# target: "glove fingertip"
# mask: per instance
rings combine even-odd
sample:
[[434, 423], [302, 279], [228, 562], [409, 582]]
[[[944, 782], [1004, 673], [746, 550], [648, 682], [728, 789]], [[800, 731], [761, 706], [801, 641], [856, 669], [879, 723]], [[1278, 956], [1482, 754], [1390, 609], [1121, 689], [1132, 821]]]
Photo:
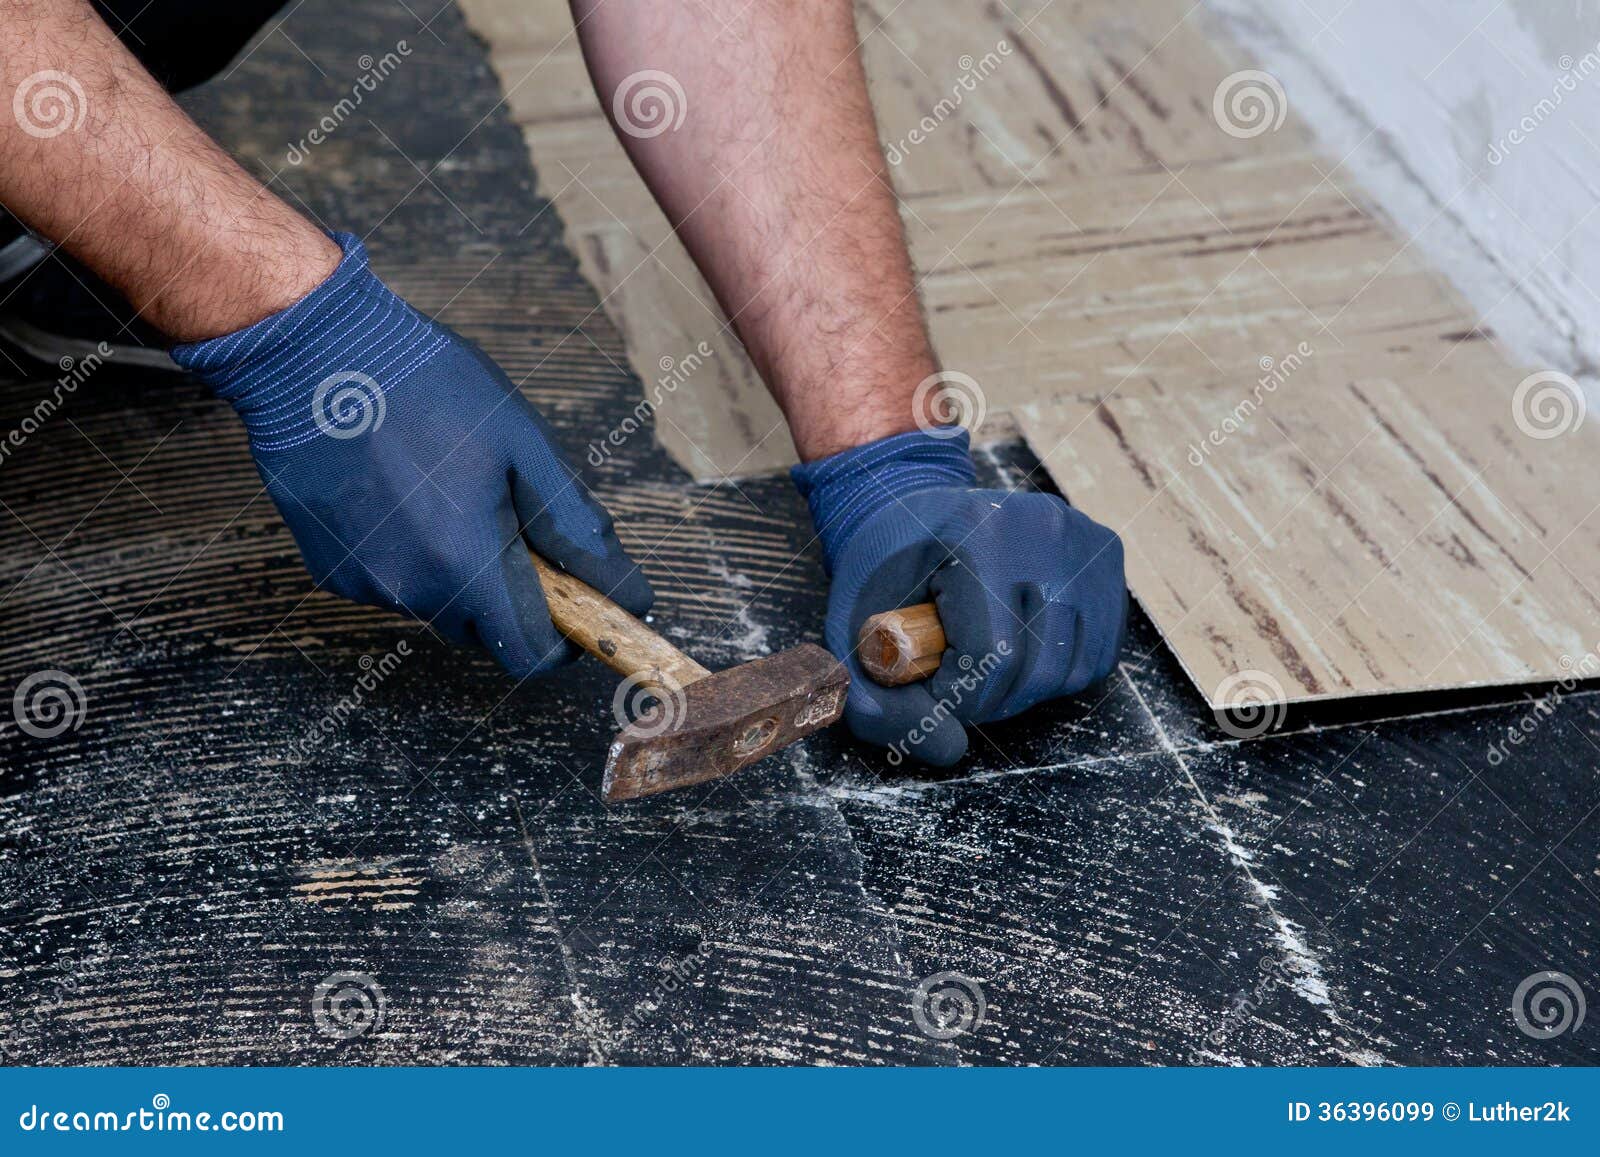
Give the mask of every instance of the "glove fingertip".
[[474, 624], [480, 645], [510, 674], [519, 679], [542, 673], [575, 660], [580, 652], [555, 627], [537, 574], [528, 555], [515, 542], [501, 553], [498, 582], [486, 584], [486, 592], [474, 600], [481, 608]]
[[540, 674], [575, 661], [581, 652], [553, 626], [537, 577], [530, 565], [525, 572], [513, 565], [504, 572], [508, 597], [495, 611], [480, 619], [475, 625], [479, 643], [503, 669], [518, 679]]
[[654, 603], [654, 592], [646, 576], [621, 545], [609, 512], [585, 496], [559, 504], [540, 504], [536, 493], [518, 476], [513, 486], [513, 502], [521, 522], [522, 536], [528, 546], [552, 564], [580, 579], [638, 618], [648, 613]]
[[577, 551], [564, 549], [558, 541], [547, 553], [542, 544], [536, 544], [533, 548], [557, 568], [572, 575], [634, 616], [641, 618], [649, 612], [654, 604], [655, 592], [640, 568], [620, 548], [600, 558]]
[[636, 617], [641, 618], [648, 614], [654, 604], [655, 592], [640, 568], [624, 555], [624, 561], [628, 569], [620, 582], [613, 586], [608, 597]]
[[897, 764], [907, 760], [943, 767], [951, 766], [962, 758], [967, 749], [967, 737], [962, 723], [936, 703], [923, 684], [891, 689], [865, 685], [866, 676], [856, 670], [847, 702], [847, 721], [853, 734], [860, 740], [889, 750], [891, 762]]
[[941, 768], [948, 768], [959, 762], [966, 754], [969, 744], [967, 733], [961, 722], [952, 716], [940, 722], [937, 726], [921, 738], [921, 742], [912, 747], [910, 752], [915, 758], [928, 765]]

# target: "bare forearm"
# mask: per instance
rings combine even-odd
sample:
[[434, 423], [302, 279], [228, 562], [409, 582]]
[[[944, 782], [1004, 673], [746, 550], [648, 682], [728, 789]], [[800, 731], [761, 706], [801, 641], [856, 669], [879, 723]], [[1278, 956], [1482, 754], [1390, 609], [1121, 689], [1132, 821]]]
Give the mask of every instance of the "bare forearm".
[[[572, 0], [586, 57], [598, 90], [636, 164], [701, 269], [785, 414], [803, 460], [913, 428], [911, 394], [935, 368], [856, 47], [856, 32], [850, 0], [701, 0], [693, 4], [662, 4], [655, 0]], [[654, 134], [647, 101], [630, 113], [628, 99], [649, 82], [623, 83], [644, 69], [666, 73], [682, 88], [682, 124]]]
[[0, 93], [17, 93], [16, 116], [0, 116], [0, 202], [30, 226], [60, 244], [128, 298], [153, 325], [180, 341], [215, 336], [255, 322], [297, 300], [327, 276], [339, 259], [338, 246], [239, 167], [193, 123], [129, 53], [84, 0], [0, 0]]

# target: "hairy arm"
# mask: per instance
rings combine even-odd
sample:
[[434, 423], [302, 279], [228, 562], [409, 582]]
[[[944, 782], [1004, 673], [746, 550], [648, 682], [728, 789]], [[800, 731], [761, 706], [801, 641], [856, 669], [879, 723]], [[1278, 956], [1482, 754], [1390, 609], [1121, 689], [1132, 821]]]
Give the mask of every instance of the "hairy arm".
[[196, 126], [126, 49], [85, 0], [0, 0], [0, 97], [8, 98], [0, 109], [0, 203], [36, 231], [57, 242], [127, 297], [149, 322], [175, 339], [191, 341], [229, 332], [259, 320], [295, 302], [329, 275], [341, 254], [329, 238], [250, 176]]
[[[349, 232], [327, 237], [240, 169], [187, 118], [82, 0], [0, 0], [0, 97], [17, 92], [14, 118], [0, 110], [0, 198], [17, 216], [58, 242], [130, 299], [151, 322], [179, 341], [172, 358], [232, 403], [249, 433], [256, 466], [318, 585], [355, 601], [412, 614], [447, 639], [482, 647], [518, 680], [543, 672], [575, 655], [552, 623], [528, 547], [642, 616], [653, 594], [617, 540], [609, 518], [581, 484], [548, 425], [495, 364], [461, 336], [416, 312], [372, 273], [362, 241]], [[390, 392], [406, 401], [387, 407]]]
[[[862, 71], [851, 0], [703, 0], [690, 4], [663, 4], [655, 0], [571, 0], [588, 66], [625, 147], [700, 268], [783, 411], [802, 459], [809, 460], [915, 427], [910, 397], [920, 381], [936, 370]], [[667, 74], [681, 89], [683, 116], [679, 126], [656, 132], [646, 97], [630, 113], [630, 101], [649, 80], [629, 80], [645, 69]], [[676, 101], [669, 84], [654, 83]]]

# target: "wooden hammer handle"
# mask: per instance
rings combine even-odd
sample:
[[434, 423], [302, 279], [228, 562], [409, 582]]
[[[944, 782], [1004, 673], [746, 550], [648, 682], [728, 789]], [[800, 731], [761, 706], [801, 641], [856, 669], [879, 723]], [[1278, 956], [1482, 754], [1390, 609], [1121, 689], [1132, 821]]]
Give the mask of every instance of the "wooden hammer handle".
[[624, 676], [638, 676], [642, 685], [668, 690], [681, 689], [711, 673], [608, 598], [570, 574], [557, 569], [530, 550], [547, 601], [552, 622], [562, 634]]
[[924, 603], [871, 616], [863, 624], [858, 635], [858, 657], [867, 674], [879, 684], [894, 687], [928, 678], [939, 668], [946, 645], [946, 637], [934, 603]]

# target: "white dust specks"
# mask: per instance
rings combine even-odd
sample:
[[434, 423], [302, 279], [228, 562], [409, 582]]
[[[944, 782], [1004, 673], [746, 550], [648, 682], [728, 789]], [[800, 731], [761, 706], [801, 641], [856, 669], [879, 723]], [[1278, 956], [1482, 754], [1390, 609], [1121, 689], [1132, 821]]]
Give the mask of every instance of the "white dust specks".
[[707, 564], [708, 572], [733, 590], [739, 605], [719, 636], [718, 643], [727, 646], [743, 658], [753, 658], [771, 654], [770, 628], [756, 620], [751, 612], [755, 585], [748, 575], [731, 570], [723, 558], [713, 558]]
[[1205, 823], [1205, 828], [1217, 835], [1222, 840], [1225, 852], [1243, 868], [1254, 864], [1254, 854], [1247, 848], [1237, 842], [1233, 832], [1219, 821]]
[[[1266, 914], [1270, 931], [1286, 969], [1292, 975], [1291, 987], [1308, 1002], [1322, 1009], [1335, 1024], [1340, 1023], [1332, 1004], [1320, 961], [1305, 939], [1303, 929], [1278, 910], [1279, 888], [1258, 878], [1254, 872], [1255, 855], [1237, 839], [1237, 835], [1211, 812], [1212, 819], [1205, 824], [1206, 829], [1218, 836], [1226, 853], [1243, 875], [1249, 895]], [[1202, 802], [1209, 812], [1211, 805], [1201, 796]]]

